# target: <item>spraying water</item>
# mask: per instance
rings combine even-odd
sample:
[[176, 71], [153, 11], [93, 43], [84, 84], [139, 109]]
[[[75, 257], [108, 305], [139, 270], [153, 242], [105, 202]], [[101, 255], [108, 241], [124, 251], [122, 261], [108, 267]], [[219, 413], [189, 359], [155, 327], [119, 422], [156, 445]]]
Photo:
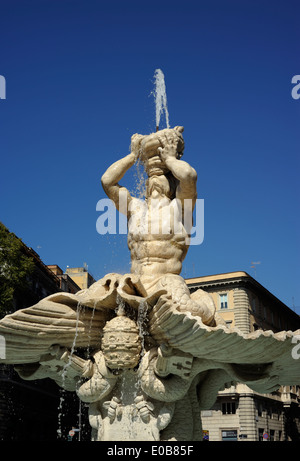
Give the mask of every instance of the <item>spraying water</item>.
[[[169, 121], [169, 115], [167, 106], [167, 102], [166, 89], [164, 75], [161, 69], [156, 69], [154, 74], [155, 82], [155, 90], [150, 93], [154, 95], [156, 110], [156, 131], [158, 131], [161, 117], [162, 113], [165, 112], [165, 116], [167, 128], [170, 128]], [[135, 164], [134, 186], [132, 192], [136, 197], [142, 200], [145, 199], [146, 187], [146, 182], [147, 176], [144, 167], [143, 163], [139, 156]]]
[[169, 115], [167, 107], [167, 101], [165, 81], [163, 72], [159, 69], [156, 69], [154, 74], [155, 80], [155, 92], [154, 92], [156, 108], [156, 130], [158, 131], [159, 127], [161, 114], [165, 111], [165, 115], [167, 128], [170, 128], [169, 123]]
[[70, 354], [68, 360], [68, 361], [64, 366], [61, 373], [62, 381], [62, 389], [60, 389], [60, 398], [58, 410], [58, 428], [57, 432], [59, 437], [63, 436], [62, 435], [62, 424], [63, 408], [65, 397], [65, 390], [64, 388], [67, 375], [67, 370], [70, 365], [71, 365], [72, 361], [72, 356], [74, 355], [77, 337], [78, 336], [78, 332], [79, 320], [82, 307], [79, 301], [78, 303], [76, 313], [76, 320], [75, 333], [73, 342]]

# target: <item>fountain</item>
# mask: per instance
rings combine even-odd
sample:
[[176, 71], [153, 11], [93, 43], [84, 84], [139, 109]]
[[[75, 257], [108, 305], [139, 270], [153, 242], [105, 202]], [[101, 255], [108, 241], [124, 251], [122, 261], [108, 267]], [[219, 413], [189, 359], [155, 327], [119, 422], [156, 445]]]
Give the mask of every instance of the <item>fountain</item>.
[[[92, 428], [92, 441], [195, 441], [202, 440], [200, 411], [211, 408], [219, 391], [235, 382], [244, 383], [257, 392], [264, 393], [272, 392], [282, 385], [299, 384], [300, 370], [293, 349], [300, 338], [300, 331], [284, 331], [277, 333], [259, 330], [245, 334], [236, 329], [229, 329], [219, 316], [209, 294], [200, 289], [191, 294], [180, 273], [189, 245], [190, 224], [185, 223], [184, 216], [191, 214], [197, 199], [196, 172], [182, 157], [184, 150], [183, 127], [177, 126], [146, 135], [134, 134], [131, 139], [131, 153], [110, 166], [101, 178], [104, 190], [120, 212], [125, 213], [128, 221], [128, 246], [131, 258], [131, 271], [127, 274], [109, 273], [90, 287], [75, 294], [56, 293], [28, 308], [19, 310], [0, 320], [0, 334], [5, 338], [6, 355], [2, 362], [14, 365], [21, 378], [28, 380], [51, 378], [63, 389], [76, 392], [80, 400], [89, 405], [89, 421]], [[125, 174], [138, 161], [143, 162], [147, 175], [145, 201], [134, 197], [119, 183]]]

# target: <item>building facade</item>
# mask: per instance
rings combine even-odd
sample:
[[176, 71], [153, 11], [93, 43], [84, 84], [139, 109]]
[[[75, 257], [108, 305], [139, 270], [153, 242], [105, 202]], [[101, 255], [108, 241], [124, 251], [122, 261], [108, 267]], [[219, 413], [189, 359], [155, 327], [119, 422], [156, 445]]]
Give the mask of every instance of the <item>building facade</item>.
[[[283, 386], [277, 391], [270, 394], [258, 394], [245, 385], [239, 383], [219, 393], [214, 406], [209, 410], [202, 412], [202, 422], [204, 438], [211, 441], [273, 441], [300, 440], [300, 386]], [[218, 313], [225, 321], [229, 328], [237, 328], [244, 333], [249, 333], [258, 329], [269, 330], [276, 332], [284, 330], [294, 331], [300, 328], [300, 317], [244, 271], [230, 273], [186, 279], [187, 284], [191, 292], [201, 288], [212, 296]]]
[[[0, 364], [0, 441], [54, 441], [58, 439], [60, 434], [65, 438], [70, 429], [77, 424], [79, 411], [83, 413], [87, 411], [73, 393], [61, 390], [54, 382], [49, 379], [30, 381], [25, 381], [20, 378], [12, 366]], [[20, 256], [30, 258], [33, 263], [33, 270], [28, 274], [26, 287], [21, 290], [16, 289], [13, 296], [13, 300], [8, 307], [9, 312], [32, 306], [42, 299], [50, 295], [62, 291], [76, 294], [81, 288], [75, 282], [56, 265], [45, 265], [38, 254], [32, 249], [27, 246], [17, 237], [6, 229], [6, 233], [20, 242]], [[89, 427], [87, 424], [86, 439], [90, 440]], [[6, 245], [3, 238], [2, 246]]]
[[57, 265], [47, 265], [48, 269], [50, 269], [53, 274], [57, 277], [59, 285], [59, 289], [64, 292], [66, 292], [74, 294], [78, 292], [81, 288], [81, 287], [77, 285], [73, 279], [66, 273], [63, 272], [61, 268]]
[[86, 265], [83, 266], [85, 267], [72, 267], [74, 268], [67, 267], [66, 271], [66, 275], [68, 275], [80, 288], [81, 289], [86, 289], [90, 287], [94, 282], [95, 284], [95, 280], [90, 273], [89, 273]]

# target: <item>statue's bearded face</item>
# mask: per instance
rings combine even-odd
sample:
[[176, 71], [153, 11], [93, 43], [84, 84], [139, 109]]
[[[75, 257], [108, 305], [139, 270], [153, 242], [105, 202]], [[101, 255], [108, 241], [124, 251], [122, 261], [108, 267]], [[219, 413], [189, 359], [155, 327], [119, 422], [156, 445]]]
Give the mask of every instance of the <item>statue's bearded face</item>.
[[159, 176], [152, 176], [147, 180], [146, 191], [146, 196], [149, 197], [157, 195], [158, 196], [166, 196], [170, 198], [171, 194], [171, 190], [170, 185], [168, 180], [165, 175], [161, 175]]

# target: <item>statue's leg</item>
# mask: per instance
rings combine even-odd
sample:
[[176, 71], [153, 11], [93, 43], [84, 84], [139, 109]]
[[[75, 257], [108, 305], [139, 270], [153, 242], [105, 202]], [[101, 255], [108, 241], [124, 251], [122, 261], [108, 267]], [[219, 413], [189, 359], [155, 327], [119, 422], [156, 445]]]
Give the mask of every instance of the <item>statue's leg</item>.
[[103, 421], [100, 409], [99, 408], [99, 402], [94, 402], [89, 404], [89, 422], [92, 430], [91, 433], [91, 441], [100, 441], [102, 440], [103, 432]]
[[160, 282], [162, 286], [166, 287], [169, 295], [170, 295], [173, 302], [178, 305], [177, 311], [182, 312], [190, 312], [194, 316], [200, 317], [203, 323], [210, 326], [214, 326], [215, 307], [212, 299], [209, 294], [202, 290], [198, 290], [191, 295], [188, 287], [182, 277], [178, 275], [168, 274], [162, 278]]
[[112, 372], [110, 372], [105, 363], [105, 360], [102, 352], [98, 351], [94, 356], [94, 363], [91, 373], [90, 379], [86, 380], [78, 386], [77, 390], [77, 394], [81, 401], [88, 403], [98, 401], [103, 398], [108, 396], [112, 391], [118, 379]]

